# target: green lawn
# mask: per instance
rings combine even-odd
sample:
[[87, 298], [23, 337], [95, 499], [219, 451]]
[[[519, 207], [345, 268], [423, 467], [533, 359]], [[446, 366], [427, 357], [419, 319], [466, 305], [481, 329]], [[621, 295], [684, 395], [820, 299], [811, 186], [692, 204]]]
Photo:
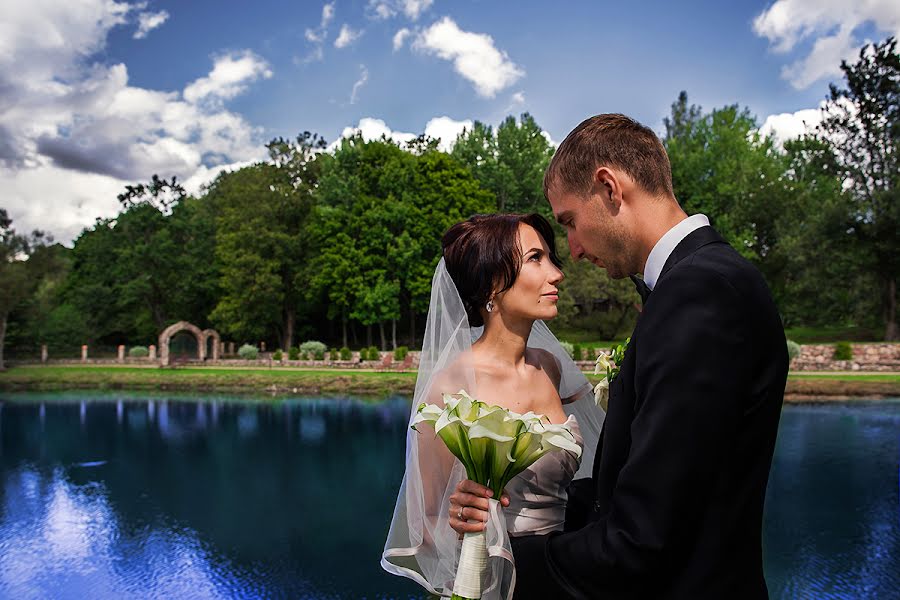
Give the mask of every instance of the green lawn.
[[793, 372], [789, 374], [789, 378], [798, 379], [815, 379], [836, 380], [852, 382], [856, 381], [900, 383], [900, 373], [865, 373], [861, 374], [851, 373], [803, 372]]
[[408, 393], [414, 389], [416, 373], [321, 369], [189, 367], [173, 369], [77, 365], [73, 366], [20, 366], [0, 373], [0, 389], [60, 389], [68, 387], [83, 388], [116, 389], [120, 388], [143, 389], [282, 391], [371, 394]]
[[863, 342], [878, 342], [883, 340], [884, 331], [869, 328], [850, 326], [841, 326], [839, 327], [801, 327], [789, 328], [785, 330], [786, 337], [800, 344], [829, 343], [834, 343], [838, 341]]

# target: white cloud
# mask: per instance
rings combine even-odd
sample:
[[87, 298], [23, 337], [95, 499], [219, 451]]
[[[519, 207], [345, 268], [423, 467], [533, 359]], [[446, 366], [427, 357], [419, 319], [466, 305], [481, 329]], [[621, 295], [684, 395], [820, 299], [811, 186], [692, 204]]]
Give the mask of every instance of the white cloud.
[[844, 0], [776, 0], [771, 6], [756, 17], [753, 23], [753, 29], [756, 34], [769, 40], [774, 52], [785, 53], [793, 51], [802, 42], [809, 39], [814, 41], [808, 54], [782, 69], [782, 76], [798, 89], [806, 88], [816, 81], [841, 75], [840, 64], [841, 60], [854, 58], [857, 49], [866, 42], [854, 35], [860, 27], [871, 24], [877, 31], [900, 37], [900, 4], [894, 0], [861, 0], [857, 2], [848, 2]]
[[393, 17], [399, 13], [401, 13], [409, 19], [415, 21], [433, 5], [433, 0], [369, 0], [366, 11], [369, 17], [378, 20], [384, 20]]
[[314, 29], [308, 27], [305, 31], [304, 36], [306, 40], [314, 45], [313, 49], [302, 62], [308, 63], [313, 61], [322, 60], [324, 55], [322, 45], [327, 37], [328, 27], [334, 17], [335, 11], [335, 2], [333, 1], [324, 5], [322, 9], [322, 13], [319, 26]]
[[350, 104], [355, 104], [357, 100], [358, 91], [368, 82], [369, 73], [365, 65], [360, 65], [361, 72], [358, 80], [354, 83], [351, 94]]
[[440, 139], [439, 148], [447, 152], [451, 150], [456, 141], [457, 137], [466, 129], [471, 130], [474, 124], [472, 120], [468, 120], [458, 121], [446, 116], [442, 116], [433, 118], [427, 122], [424, 132], [426, 136], [436, 139]]
[[[857, 108], [853, 103], [843, 98], [838, 100], [836, 105], [831, 104], [827, 101], [820, 102], [818, 108], [804, 109], [791, 113], [784, 113], [769, 115], [759, 129], [759, 133], [765, 137], [771, 137], [780, 145], [789, 140], [794, 139], [808, 133], [815, 133], [816, 129], [826, 116], [846, 116], [854, 119], [857, 114]], [[844, 143], [844, 139], [831, 137], [831, 142], [838, 146]]]
[[144, 12], [139, 14], [139, 28], [133, 35], [133, 39], [144, 39], [150, 31], [157, 28], [166, 22], [170, 16], [168, 12], [164, 10], [157, 13]]
[[209, 98], [216, 100], [230, 99], [245, 91], [249, 84], [261, 78], [268, 78], [272, 77], [272, 72], [265, 61], [250, 51], [246, 50], [239, 53], [226, 54], [217, 58], [213, 69], [208, 76], [196, 80], [184, 89], [184, 97], [188, 102], [196, 103]]
[[417, 20], [419, 16], [430, 8], [433, 3], [433, 0], [400, 0], [401, 8], [404, 14], [413, 21]]
[[335, 48], [341, 49], [350, 45], [360, 38], [363, 32], [360, 30], [354, 30], [346, 24], [343, 24], [340, 30], [339, 34], [334, 43]]
[[393, 37], [393, 51], [397, 51], [402, 48], [406, 40], [411, 33], [411, 31], [407, 28], [402, 28], [397, 31]]
[[[330, 144], [328, 148], [330, 152], [340, 145], [341, 139], [359, 135], [366, 141], [380, 140], [384, 137], [402, 145], [417, 138], [417, 134], [392, 130], [383, 120], [369, 117], [361, 119], [356, 127], [345, 127], [339, 138]], [[440, 139], [439, 148], [445, 151], [450, 151], [458, 135], [465, 129], [470, 129], [474, 126], [471, 120], [458, 121], [446, 116], [431, 118], [426, 125], [423, 134], [434, 139]]]
[[418, 35], [413, 45], [415, 49], [452, 62], [456, 71], [475, 86], [476, 92], [483, 97], [494, 97], [497, 93], [513, 84], [524, 75], [524, 71], [508, 58], [506, 53], [497, 49], [490, 35], [462, 31], [453, 20], [445, 16]]
[[219, 58], [208, 74], [187, 86], [183, 94], [130, 86], [126, 65], [94, 63], [91, 58], [103, 50], [110, 29], [127, 24], [131, 6], [106, 0], [83, 0], [79, 2], [6, 2], [0, 28], [0, 85], [3, 101], [0, 110], [0, 189], [4, 189], [4, 206], [9, 208], [18, 230], [45, 229], [65, 243], [97, 217], [113, 216], [119, 208], [116, 196], [129, 183], [148, 180], [152, 174], [189, 181], [227, 165], [262, 159], [267, 154], [260, 141], [261, 131], [248, 124], [242, 117], [223, 108], [224, 101], [245, 90], [252, 81], [272, 75], [264, 61], [248, 51]]
[[820, 108], [814, 109], [804, 109], [791, 113], [784, 113], [769, 115], [759, 129], [760, 134], [765, 137], [772, 137], [779, 145], [808, 133], [812, 133], [822, 120], [822, 112]]

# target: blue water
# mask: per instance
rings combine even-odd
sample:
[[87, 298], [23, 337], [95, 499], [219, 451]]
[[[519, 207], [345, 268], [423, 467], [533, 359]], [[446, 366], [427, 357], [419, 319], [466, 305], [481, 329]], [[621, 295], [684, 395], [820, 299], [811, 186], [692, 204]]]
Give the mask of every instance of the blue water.
[[[278, 400], [78, 392], [66, 394], [0, 394], [0, 598], [424, 598], [414, 583], [382, 573], [378, 561], [402, 473], [408, 400], [399, 397], [379, 403], [349, 398]], [[900, 401], [862, 405], [785, 407], [770, 485], [765, 522], [766, 570], [772, 598], [900, 598], [900, 507], [898, 477], [900, 454]]]

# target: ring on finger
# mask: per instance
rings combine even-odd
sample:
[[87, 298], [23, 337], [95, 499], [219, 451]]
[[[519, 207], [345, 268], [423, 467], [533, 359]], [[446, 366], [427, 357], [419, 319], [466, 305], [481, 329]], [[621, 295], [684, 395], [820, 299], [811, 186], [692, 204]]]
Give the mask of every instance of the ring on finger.
[[463, 520], [463, 506], [460, 506], [457, 515], [458, 520]]

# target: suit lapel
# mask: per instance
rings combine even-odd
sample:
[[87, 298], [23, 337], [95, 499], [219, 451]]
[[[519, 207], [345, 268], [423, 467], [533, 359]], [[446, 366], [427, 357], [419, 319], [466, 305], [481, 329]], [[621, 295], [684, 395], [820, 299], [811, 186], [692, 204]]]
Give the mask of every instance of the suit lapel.
[[693, 231], [680, 242], [674, 249], [666, 261], [660, 274], [657, 280], [657, 284], [667, 272], [676, 264], [683, 259], [689, 256], [705, 245], [713, 243], [726, 243], [724, 239], [710, 226], [703, 226]]

